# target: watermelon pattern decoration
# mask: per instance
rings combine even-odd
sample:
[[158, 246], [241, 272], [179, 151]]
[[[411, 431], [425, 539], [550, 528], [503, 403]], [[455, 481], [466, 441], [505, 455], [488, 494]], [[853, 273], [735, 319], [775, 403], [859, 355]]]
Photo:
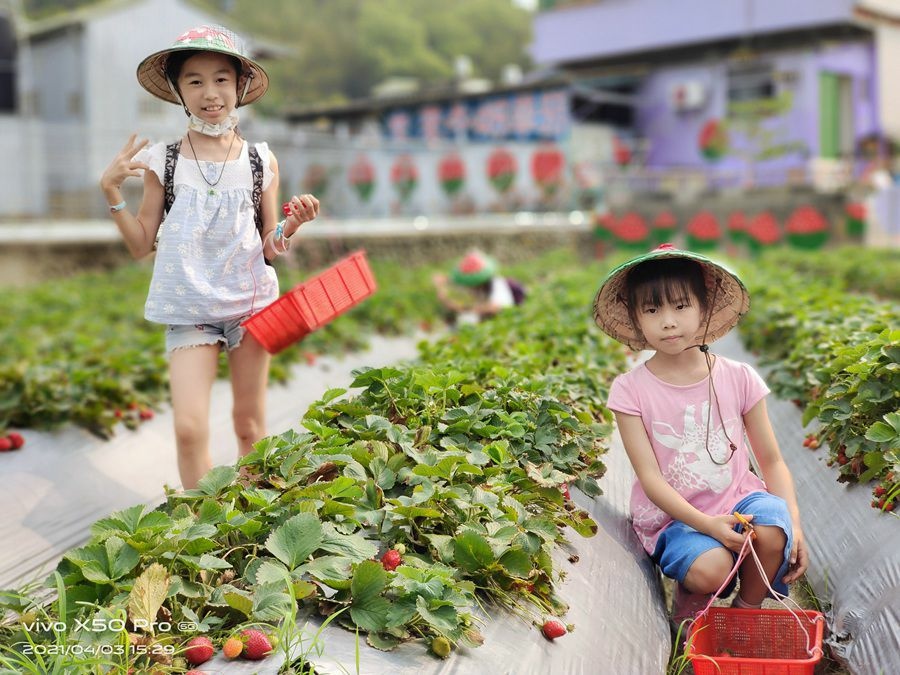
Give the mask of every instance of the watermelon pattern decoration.
[[375, 183], [375, 168], [365, 155], [360, 155], [350, 167], [348, 174], [348, 179], [351, 185], [359, 197], [363, 202], [367, 202], [371, 198]]
[[819, 211], [810, 205], [805, 205], [796, 209], [787, 220], [785, 227], [787, 240], [792, 247], [800, 249], [813, 250], [819, 249], [827, 242], [829, 235], [829, 228], [828, 223]]
[[403, 154], [397, 158], [391, 168], [390, 180], [393, 186], [402, 202], [407, 201], [417, 185], [418, 177], [418, 171], [415, 163], [411, 156], [407, 154]]
[[597, 214], [594, 219], [594, 228], [593, 230], [594, 238], [601, 241], [613, 241], [615, 237], [616, 218], [612, 212], [605, 212], [607, 213]]
[[862, 203], [856, 202], [846, 204], [845, 211], [845, 220], [846, 232], [849, 236], [856, 237], [863, 237], [866, 227], [866, 208]]
[[536, 150], [532, 155], [531, 164], [532, 177], [545, 196], [551, 196], [556, 193], [562, 183], [565, 166], [565, 158], [562, 152], [556, 148], [551, 146]]
[[464, 163], [460, 156], [456, 153], [450, 153], [441, 159], [438, 166], [438, 178], [444, 192], [448, 197], [452, 197], [458, 193], [462, 188], [465, 182], [466, 172]]
[[669, 211], [663, 211], [654, 218], [652, 225], [653, 241], [657, 245], [672, 241], [677, 231], [677, 218]]
[[714, 215], [708, 211], [701, 211], [694, 216], [688, 224], [686, 229], [687, 239], [687, 246], [690, 250], [699, 251], [707, 251], [717, 248], [722, 238], [722, 231], [718, 221]]
[[513, 184], [515, 179], [518, 167], [514, 156], [506, 150], [501, 148], [496, 148], [489, 156], [487, 162], [487, 172], [488, 178], [494, 188], [498, 193], [503, 194], [509, 191]]
[[318, 163], [312, 163], [307, 167], [302, 180], [303, 191], [320, 197], [326, 193], [328, 185], [329, 171], [325, 165]]
[[647, 251], [650, 247], [650, 231], [644, 219], [637, 212], [628, 212], [622, 216], [616, 224], [615, 229], [615, 235], [618, 245], [626, 249], [638, 251]]
[[747, 242], [752, 253], [758, 254], [764, 250], [777, 244], [782, 240], [782, 234], [777, 221], [771, 212], [765, 211], [752, 218], [747, 227]]
[[738, 244], [744, 243], [747, 238], [747, 229], [748, 225], [746, 215], [741, 211], [736, 211], [731, 213], [727, 221], [727, 229], [728, 237], [733, 243]]
[[714, 119], [710, 119], [702, 126], [698, 139], [698, 144], [701, 153], [706, 160], [714, 162], [722, 158], [727, 153], [729, 141], [727, 131], [724, 125], [720, 120]]

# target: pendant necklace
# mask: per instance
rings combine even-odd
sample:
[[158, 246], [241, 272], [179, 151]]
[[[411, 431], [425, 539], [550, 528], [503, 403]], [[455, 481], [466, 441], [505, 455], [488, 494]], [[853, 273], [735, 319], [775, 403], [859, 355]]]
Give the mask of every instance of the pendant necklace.
[[200, 165], [191, 140], [190, 131], [186, 134], [194, 157], [195, 163], [201, 176], [209, 187], [207, 194], [211, 196], [218, 194], [215, 187], [221, 180], [236, 137], [238, 133], [233, 133], [231, 143], [226, 154], [226, 157], [222, 164], [222, 166], [218, 176], [214, 182], [210, 182], [206, 177]]

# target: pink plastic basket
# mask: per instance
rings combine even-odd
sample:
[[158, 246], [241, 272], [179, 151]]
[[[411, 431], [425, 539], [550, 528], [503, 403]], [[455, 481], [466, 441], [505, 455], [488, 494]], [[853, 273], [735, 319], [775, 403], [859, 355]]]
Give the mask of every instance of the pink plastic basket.
[[243, 324], [268, 352], [275, 354], [298, 341], [371, 295], [376, 289], [376, 283], [364, 251], [360, 250], [349, 255], [318, 275], [299, 284], [281, 296], [278, 300], [254, 315]]

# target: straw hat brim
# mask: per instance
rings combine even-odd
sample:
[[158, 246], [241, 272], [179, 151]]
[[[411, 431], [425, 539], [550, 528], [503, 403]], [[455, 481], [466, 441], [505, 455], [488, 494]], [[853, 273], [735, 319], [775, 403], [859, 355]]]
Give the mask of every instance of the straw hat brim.
[[[240, 101], [240, 105], [249, 105], [263, 96], [268, 88], [269, 79], [267, 73], [257, 62], [228, 50], [204, 47], [200, 48], [195, 45], [187, 45], [183, 47], [171, 47], [154, 53], [144, 59], [137, 68], [137, 78], [142, 87], [154, 96], [171, 103], [181, 105], [182, 103], [169, 86], [165, 73], [166, 61], [171, 53], [188, 50], [216, 52], [239, 59], [243, 65], [244, 74], [250, 74], [252, 78], [246, 93]], [[244, 90], [242, 85], [239, 90]]]
[[707, 306], [715, 299], [710, 311], [708, 332], [705, 318], [701, 326], [699, 334], [694, 337], [696, 344], [704, 342], [708, 344], [722, 337], [735, 327], [742, 316], [750, 310], [750, 299], [747, 290], [738, 277], [724, 266], [696, 253], [677, 249], [653, 251], [626, 262], [611, 271], [604, 281], [594, 300], [593, 317], [598, 326], [611, 337], [637, 351], [651, 348], [641, 333], [633, 327], [628, 311], [625, 284], [629, 272], [642, 262], [672, 258], [682, 258], [696, 261], [702, 268], [707, 291]]

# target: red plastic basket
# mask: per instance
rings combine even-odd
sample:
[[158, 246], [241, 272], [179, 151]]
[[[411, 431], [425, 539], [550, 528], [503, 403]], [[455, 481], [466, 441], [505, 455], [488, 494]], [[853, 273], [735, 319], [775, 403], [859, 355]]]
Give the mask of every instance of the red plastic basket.
[[318, 275], [299, 284], [284, 294], [273, 303], [254, 315], [243, 324], [268, 352], [275, 354], [319, 328], [372, 294], [377, 287], [364, 250], [353, 253]]
[[824, 618], [821, 613], [809, 610], [797, 610], [796, 616], [789, 611], [762, 609], [757, 610], [711, 607], [706, 614], [697, 619], [690, 628], [685, 652], [692, 665], [695, 675], [812, 675], [815, 667], [821, 658], [824, 627]]

